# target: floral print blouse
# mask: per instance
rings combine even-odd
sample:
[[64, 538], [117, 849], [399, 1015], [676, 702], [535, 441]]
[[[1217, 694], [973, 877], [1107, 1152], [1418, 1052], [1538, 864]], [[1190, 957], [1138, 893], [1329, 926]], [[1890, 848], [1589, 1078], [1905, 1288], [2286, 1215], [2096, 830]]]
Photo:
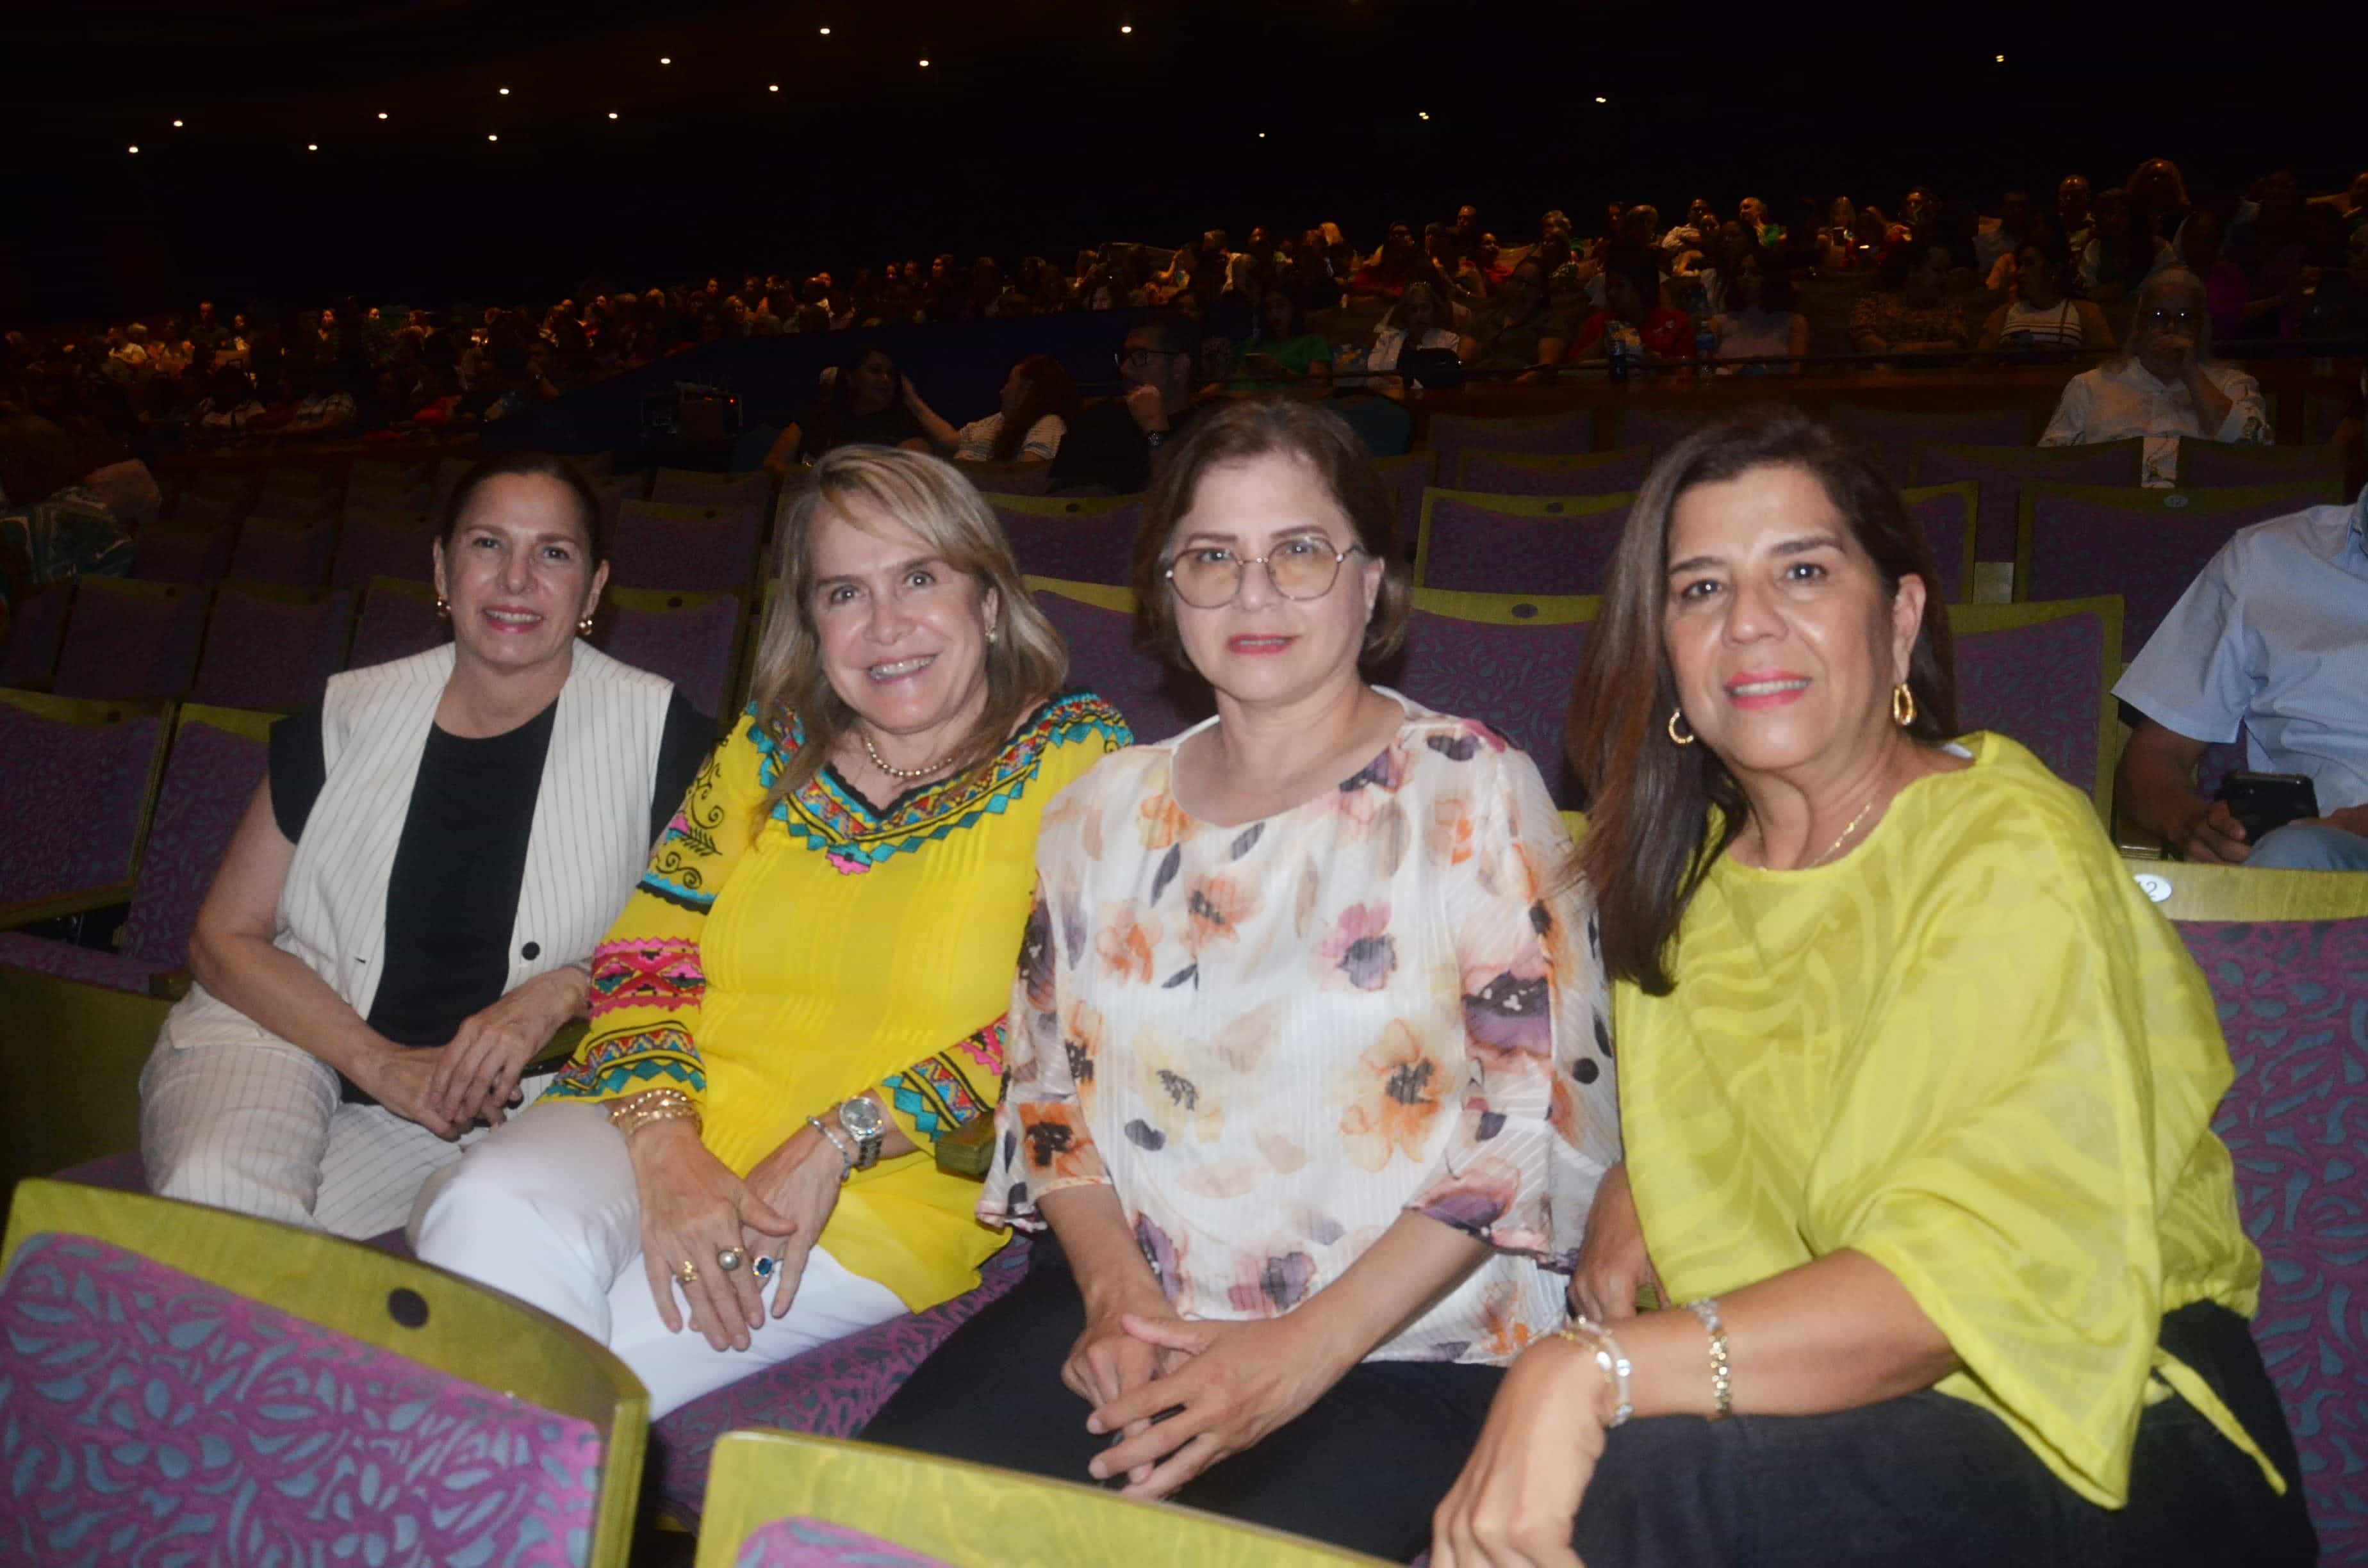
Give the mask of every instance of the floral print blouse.
[[1486, 1241], [1497, 1252], [1372, 1358], [1504, 1363], [1562, 1320], [1564, 1290], [1599, 1178], [1619, 1157], [1608, 1004], [1591, 906], [1584, 893], [1549, 894], [1569, 852], [1565, 827], [1532, 762], [1476, 722], [1433, 714], [1396, 694], [1406, 722], [1370, 765], [1310, 803], [1243, 826], [1196, 822], [1170, 792], [1178, 738], [1108, 756], [1048, 807], [1037, 847], [1037, 888], [1012, 1007], [997, 1152], [978, 1214], [987, 1223], [1039, 1228], [1044, 1193], [1097, 1182], [1113, 1187], [1163, 1291], [1185, 1318], [1242, 1320], [1283, 1314], [1338, 1278], [1407, 1209]]

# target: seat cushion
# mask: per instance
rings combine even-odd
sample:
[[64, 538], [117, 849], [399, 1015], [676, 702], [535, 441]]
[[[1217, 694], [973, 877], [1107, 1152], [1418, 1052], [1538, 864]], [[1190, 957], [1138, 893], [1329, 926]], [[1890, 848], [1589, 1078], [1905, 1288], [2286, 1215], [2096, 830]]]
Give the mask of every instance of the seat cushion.
[[587, 1561], [604, 1458], [601, 1435], [587, 1422], [549, 1412], [258, 1302], [143, 1256], [83, 1236], [35, 1235], [18, 1250], [0, 1288], [0, 1480], [15, 1540], [0, 1549], [39, 1562], [129, 1562], [157, 1537], [173, 1536], [192, 1562], [492, 1562], [579, 1567]]
[[981, 1284], [962, 1296], [823, 1346], [681, 1406], [653, 1426], [653, 1464], [658, 1493], [667, 1513], [694, 1525], [700, 1515], [712, 1446], [726, 1432], [750, 1426], [780, 1428], [837, 1437], [855, 1437], [916, 1369], [962, 1323], [1011, 1289], [1025, 1272], [1028, 1245], [1018, 1239], [983, 1265]]
[[20, 931], [0, 932], [0, 966], [16, 967], [114, 990], [147, 995], [151, 976], [159, 971], [160, 966], [142, 959], [33, 936]]

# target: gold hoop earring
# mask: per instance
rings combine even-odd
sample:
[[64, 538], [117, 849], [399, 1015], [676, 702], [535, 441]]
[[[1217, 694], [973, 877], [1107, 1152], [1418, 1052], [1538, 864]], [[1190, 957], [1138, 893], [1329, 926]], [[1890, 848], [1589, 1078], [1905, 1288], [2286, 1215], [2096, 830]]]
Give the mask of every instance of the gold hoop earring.
[[1914, 722], [1918, 711], [1912, 690], [1907, 683], [1903, 682], [1895, 687], [1892, 697], [1892, 717], [1898, 727], [1907, 728]]
[[588, 639], [593, 633], [595, 622], [592, 616], [586, 615], [578, 621], [577, 628], [580, 635]]
[[449, 620], [450, 617], [450, 603], [443, 597], [439, 596], [435, 600], [436, 612], [440, 619]]
[[1682, 734], [1679, 728], [1684, 721], [1681, 708], [1673, 708], [1667, 727], [1668, 733], [1672, 744], [1681, 747], [1694, 744], [1697, 738], [1689, 726]]

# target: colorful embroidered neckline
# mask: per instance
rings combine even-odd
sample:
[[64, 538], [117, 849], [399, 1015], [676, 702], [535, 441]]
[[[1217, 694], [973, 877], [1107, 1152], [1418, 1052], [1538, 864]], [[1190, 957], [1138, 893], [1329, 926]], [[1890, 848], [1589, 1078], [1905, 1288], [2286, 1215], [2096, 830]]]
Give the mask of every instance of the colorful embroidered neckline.
[[[791, 799], [774, 804], [771, 814], [794, 838], [825, 854], [844, 872], [859, 872], [1001, 812], [1021, 798], [1047, 747], [1081, 741], [1099, 733], [1117, 747], [1130, 739], [1124, 720], [1114, 708], [1088, 692], [1056, 696], [1039, 708], [993, 758], [945, 780], [906, 791], [884, 808], [873, 808], [827, 765]], [[791, 715], [787, 741], [778, 744], [757, 719], [753, 706], [744, 713], [749, 737], [759, 752], [759, 783], [768, 790], [779, 776], [787, 755], [804, 744], [803, 723]]]

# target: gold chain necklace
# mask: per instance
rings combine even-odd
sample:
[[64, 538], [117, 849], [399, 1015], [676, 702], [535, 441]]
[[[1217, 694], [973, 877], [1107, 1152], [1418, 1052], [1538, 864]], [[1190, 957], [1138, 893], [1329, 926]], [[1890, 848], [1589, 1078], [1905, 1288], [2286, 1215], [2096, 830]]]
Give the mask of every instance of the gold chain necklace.
[[1825, 852], [1801, 869], [1804, 869], [1821, 866], [1832, 858], [1853, 835], [1882, 797], [1878, 795], [1868, 801], [1850, 822]]
[[866, 732], [859, 726], [858, 734], [871, 764], [882, 773], [899, 779], [913, 780], [923, 778], [943, 770], [951, 759], [941, 759], [916, 769], [902, 769], [890, 765], [879, 753]]

